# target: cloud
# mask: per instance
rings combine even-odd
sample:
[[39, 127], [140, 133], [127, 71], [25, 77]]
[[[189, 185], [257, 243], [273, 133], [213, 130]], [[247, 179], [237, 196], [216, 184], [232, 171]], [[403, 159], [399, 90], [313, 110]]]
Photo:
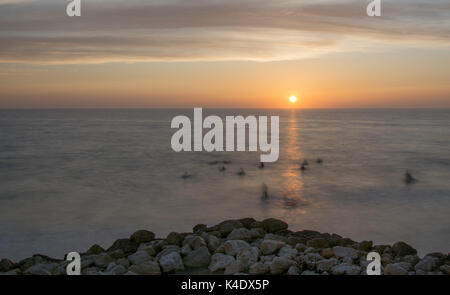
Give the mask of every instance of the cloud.
[[92, 63], [116, 61], [123, 62], [154, 61], [185, 61], [250, 60], [261, 61], [284, 60], [312, 57], [332, 52], [363, 50], [375, 50], [384, 46], [398, 43], [434, 45], [448, 45], [450, 40], [450, 3], [443, 1], [404, 1], [382, 1], [383, 17], [370, 19], [365, 13], [368, 1], [329, 1], [209, 0], [169, 0], [139, 1], [98, 0], [82, 1], [82, 16], [71, 18], [65, 15], [66, 1], [43, 0], [31, 2], [7, 1], [15, 2], [0, 6], [0, 27], [4, 29], [0, 33], [0, 62], [63, 63]]

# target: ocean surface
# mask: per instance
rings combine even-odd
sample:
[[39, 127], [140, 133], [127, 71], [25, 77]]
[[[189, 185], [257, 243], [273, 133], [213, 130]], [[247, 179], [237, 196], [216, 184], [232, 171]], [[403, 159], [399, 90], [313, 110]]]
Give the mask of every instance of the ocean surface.
[[[0, 110], [0, 258], [6, 257], [16, 260], [38, 253], [62, 258], [65, 253], [73, 251], [82, 252], [95, 243], [108, 247], [118, 238], [127, 237], [137, 229], [149, 229], [161, 237], [172, 231], [188, 231], [198, 223], [214, 224], [227, 219], [250, 217], [258, 219], [273, 217], [288, 221], [292, 230], [309, 229], [337, 234], [357, 240], [371, 239], [378, 244], [406, 241], [418, 249], [421, 255], [435, 251], [450, 252], [450, 110], [204, 110], [205, 115], [280, 115], [280, 160], [258, 170], [260, 153], [241, 152], [221, 153], [176, 153], [171, 150], [170, 141], [174, 130], [169, 127], [175, 115], [193, 115], [193, 109], [96, 110]], [[420, 181], [408, 186], [402, 181], [407, 169]], [[269, 188], [269, 199], [261, 198], [263, 182]], [[298, 169], [304, 158], [309, 160], [308, 169], [303, 172]], [[216, 161], [231, 161], [221, 173]], [[241, 167], [248, 173], [243, 177], [236, 175]], [[181, 177], [186, 172], [194, 175], [186, 180]], [[315, 163], [318, 156], [324, 160], [323, 164]]]

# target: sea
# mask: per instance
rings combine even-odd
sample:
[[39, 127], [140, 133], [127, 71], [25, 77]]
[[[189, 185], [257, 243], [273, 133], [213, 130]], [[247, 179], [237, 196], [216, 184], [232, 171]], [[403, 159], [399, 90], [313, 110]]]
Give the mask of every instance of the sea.
[[[173, 231], [188, 232], [197, 224], [214, 225], [224, 220], [251, 217], [256, 219], [275, 218], [285, 220], [293, 231], [306, 229], [338, 234], [357, 241], [373, 240], [375, 244], [392, 244], [397, 241], [404, 241], [416, 248], [420, 254], [450, 251], [450, 109], [331, 109], [321, 110], [281, 109], [204, 109], [204, 115], [233, 116], [280, 116], [280, 153], [278, 162], [267, 163], [263, 169], [259, 168], [260, 152], [173, 152], [170, 139], [176, 130], [171, 128], [171, 120], [178, 115], [193, 117], [193, 109], [80, 109], [24, 110], [0, 110], [0, 258], [19, 260], [37, 253], [59, 258], [72, 251], [83, 252], [95, 243], [107, 248], [118, 238], [128, 237], [137, 229], [148, 229], [161, 238]], [[406, 170], [419, 181], [409, 185], [404, 182]], [[306, 159], [308, 164], [303, 172], [300, 167]], [[268, 191], [267, 199], [263, 195], [264, 185]], [[246, 175], [237, 175], [242, 168]]]

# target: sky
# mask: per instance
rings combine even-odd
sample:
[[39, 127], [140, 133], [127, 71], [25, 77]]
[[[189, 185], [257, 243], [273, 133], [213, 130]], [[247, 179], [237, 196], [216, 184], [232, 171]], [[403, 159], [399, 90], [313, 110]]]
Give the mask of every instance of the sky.
[[[129, 0], [81, 0], [81, 17], [70, 17], [66, 15], [67, 0], [0, 0], [0, 108], [193, 107], [272, 108], [406, 108], [425, 107], [435, 108], [450, 107], [450, 2], [446, 0], [382, 0], [382, 17], [370, 17], [365, 13], [369, 0]], [[293, 95], [297, 96], [298, 102], [293, 106], [288, 99]]]

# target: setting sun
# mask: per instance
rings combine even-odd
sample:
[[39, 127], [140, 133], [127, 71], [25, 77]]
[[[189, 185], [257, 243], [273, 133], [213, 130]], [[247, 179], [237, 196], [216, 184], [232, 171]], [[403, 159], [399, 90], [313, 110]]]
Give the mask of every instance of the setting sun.
[[297, 99], [295, 96], [291, 96], [290, 99], [291, 102], [294, 103], [298, 100]]

